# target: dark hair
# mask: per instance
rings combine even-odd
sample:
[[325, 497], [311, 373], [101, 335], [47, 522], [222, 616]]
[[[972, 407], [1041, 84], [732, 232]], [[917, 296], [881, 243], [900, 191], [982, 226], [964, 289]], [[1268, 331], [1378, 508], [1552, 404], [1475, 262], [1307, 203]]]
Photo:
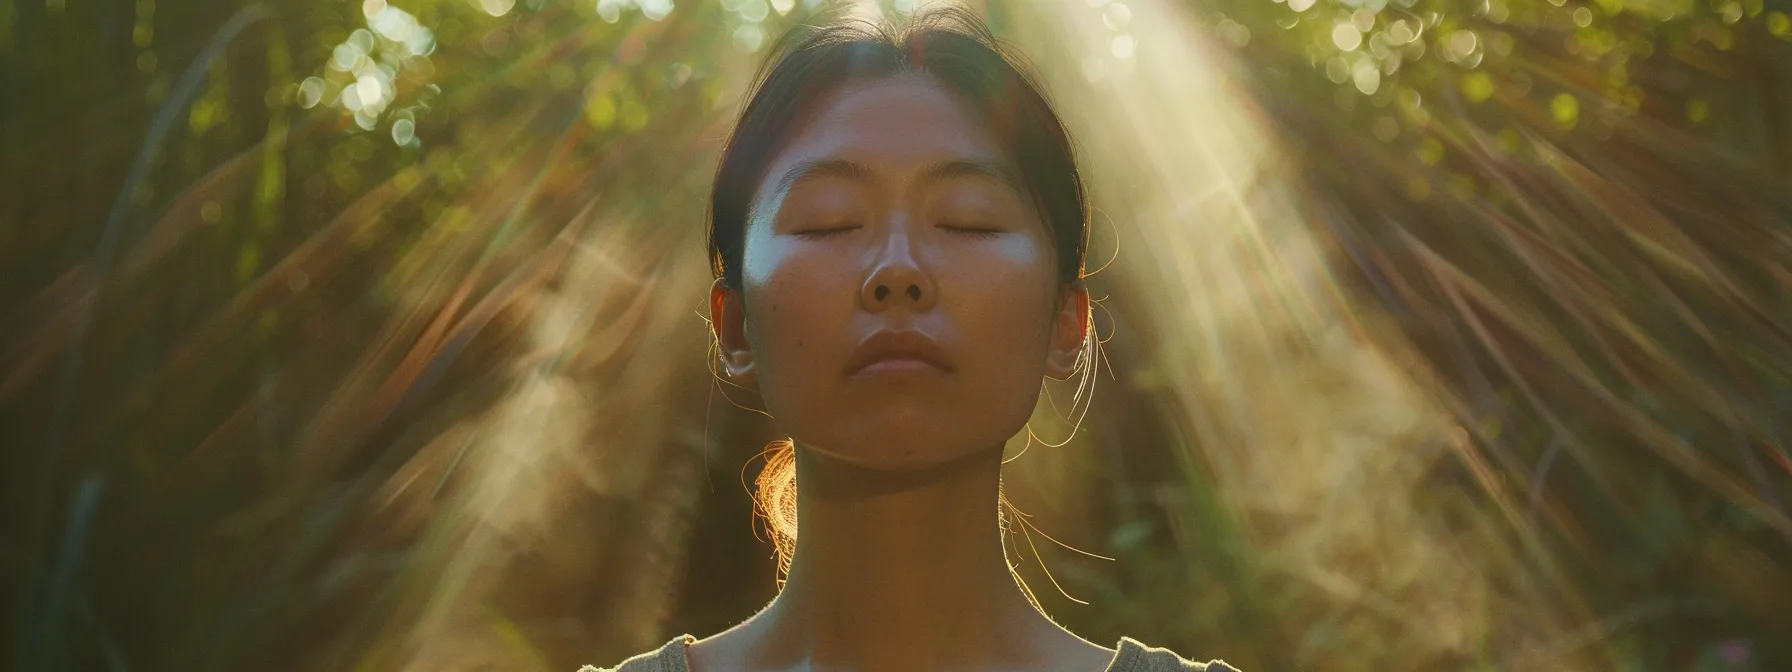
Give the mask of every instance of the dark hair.
[[[927, 76], [976, 113], [1017, 164], [1028, 196], [1052, 235], [1061, 282], [1079, 286], [1083, 279], [1088, 217], [1085, 192], [1075, 161], [1073, 143], [1024, 60], [998, 41], [975, 15], [958, 7], [924, 9], [899, 25], [881, 25], [853, 18], [817, 27], [800, 26], [785, 34], [768, 56], [722, 154], [711, 196], [707, 242], [713, 273], [726, 289], [740, 291], [744, 240], [753, 198], [771, 161], [814, 104], [846, 84], [907, 75]], [[781, 570], [787, 571], [794, 548], [796, 527], [794, 447], [789, 439], [773, 442], [757, 482], [756, 504], [766, 520], [779, 553]]]

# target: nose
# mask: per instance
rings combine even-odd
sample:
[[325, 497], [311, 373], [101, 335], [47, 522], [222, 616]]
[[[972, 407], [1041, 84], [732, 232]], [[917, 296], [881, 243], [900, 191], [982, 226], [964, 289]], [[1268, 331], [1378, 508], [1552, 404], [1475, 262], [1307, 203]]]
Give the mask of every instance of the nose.
[[878, 313], [899, 305], [917, 312], [929, 310], [934, 304], [936, 293], [932, 280], [917, 261], [905, 228], [900, 221], [894, 221], [889, 228], [889, 235], [861, 289], [861, 302], [868, 312]]

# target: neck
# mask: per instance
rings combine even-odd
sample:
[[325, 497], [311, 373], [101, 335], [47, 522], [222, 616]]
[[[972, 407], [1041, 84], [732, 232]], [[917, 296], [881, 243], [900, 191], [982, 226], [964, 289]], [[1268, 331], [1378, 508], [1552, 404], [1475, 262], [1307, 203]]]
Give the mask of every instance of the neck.
[[891, 473], [854, 467], [797, 448], [799, 540], [784, 589], [765, 614], [770, 653], [782, 664], [857, 671], [1031, 668], [1041, 632], [1058, 628], [1030, 605], [1010, 574], [1001, 539], [997, 513], [1001, 451], [998, 447], [922, 472]]

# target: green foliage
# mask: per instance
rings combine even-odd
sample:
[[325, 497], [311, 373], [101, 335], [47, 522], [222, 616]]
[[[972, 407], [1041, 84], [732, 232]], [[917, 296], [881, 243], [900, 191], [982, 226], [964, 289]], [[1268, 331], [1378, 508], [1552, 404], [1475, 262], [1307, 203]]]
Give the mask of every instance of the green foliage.
[[[557, 517], [562, 563], [505, 576], [517, 589], [496, 596], [453, 574], [465, 522], [506, 510], [470, 496], [471, 423], [501, 410], [530, 376], [577, 372], [604, 428], [704, 416], [701, 395], [646, 379], [699, 380], [701, 356], [681, 279], [703, 275], [690, 253], [719, 136], [767, 42], [821, 4], [788, 0], [283, 0], [264, 4], [0, 0], [0, 204], [0, 265], [0, 443], [8, 449], [4, 577], [22, 601], [13, 669], [387, 669], [413, 663], [413, 625], [449, 612], [467, 639], [490, 638], [500, 666], [567, 667], [657, 641], [670, 614], [727, 622], [756, 605], [771, 582], [716, 587], [714, 604], [679, 604], [651, 587], [702, 584], [705, 553], [748, 578], [772, 576], [765, 548], [735, 537], [719, 547], [673, 523], [748, 525], [674, 449], [621, 451]], [[1498, 582], [1543, 586], [1567, 629], [1555, 642], [1563, 668], [1765, 670], [1787, 667], [1792, 409], [1788, 92], [1792, 77], [1792, 6], [1776, 0], [1284, 0], [1191, 0], [1179, 6], [1224, 50], [1303, 181], [1302, 206], [1334, 250], [1346, 289], [1390, 313], [1446, 396], [1470, 448], [1428, 477], [1426, 522], [1523, 556], [1518, 569], [1488, 563]], [[1369, 597], [1345, 614], [1303, 610], [1311, 593], [1347, 590], [1358, 576], [1289, 577], [1294, 560], [1261, 552], [1253, 531], [1297, 522], [1241, 520], [1191, 457], [1149, 468], [1103, 467], [1116, 483], [1095, 535], [1123, 564], [1049, 560], [1068, 591], [1097, 605], [1046, 604], [1068, 624], [1199, 652], [1247, 650], [1267, 669], [1498, 669], [1508, 634], [1491, 624], [1474, 633], [1479, 648], [1425, 661]], [[586, 279], [620, 287], [570, 318], [548, 309], [580, 257], [570, 249], [604, 252]], [[1135, 443], [1190, 449], [1182, 419], [1160, 410]], [[1134, 50], [1125, 0], [1098, 1], [1118, 54]], [[1122, 386], [1136, 403], [1179, 374], [1158, 369]], [[537, 341], [540, 323], [579, 325], [578, 346]], [[1038, 3], [987, 2], [989, 13], [1020, 25]], [[657, 495], [626, 495], [626, 477], [677, 482]], [[686, 369], [642, 343], [690, 350]], [[1353, 657], [1300, 657], [1376, 640]], [[755, 428], [737, 417], [726, 437], [743, 445]], [[600, 573], [637, 588], [589, 587]]]

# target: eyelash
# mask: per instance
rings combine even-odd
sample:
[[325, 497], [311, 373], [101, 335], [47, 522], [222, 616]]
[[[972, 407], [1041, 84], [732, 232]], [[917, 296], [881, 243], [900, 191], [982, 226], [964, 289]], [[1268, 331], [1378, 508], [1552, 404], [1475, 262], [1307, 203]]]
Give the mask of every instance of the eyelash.
[[964, 227], [943, 226], [947, 230], [966, 234], [981, 238], [990, 238], [999, 235], [1002, 231], [995, 229], [991, 229]]

